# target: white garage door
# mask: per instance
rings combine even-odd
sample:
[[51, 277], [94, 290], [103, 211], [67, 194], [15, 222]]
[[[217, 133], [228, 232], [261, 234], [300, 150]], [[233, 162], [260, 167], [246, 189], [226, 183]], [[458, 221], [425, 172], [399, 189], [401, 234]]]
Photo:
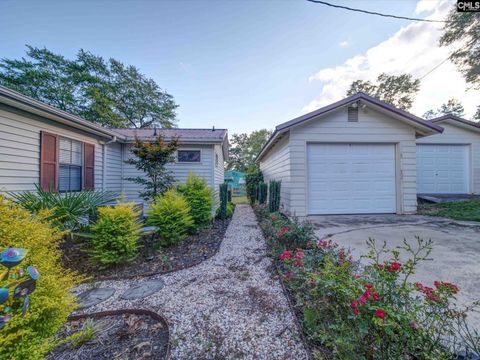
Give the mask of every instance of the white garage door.
[[422, 194], [467, 194], [469, 191], [469, 166], [468, 145], [451, 145], [429, 144], [417, 144], [417, 193]]
[[396, 213], [395, 168], [395, 146], [391, 144], [319, 144], [307, 144], [308, 182], [308, 208], [309, 214], [349, 214], [372, 213]]

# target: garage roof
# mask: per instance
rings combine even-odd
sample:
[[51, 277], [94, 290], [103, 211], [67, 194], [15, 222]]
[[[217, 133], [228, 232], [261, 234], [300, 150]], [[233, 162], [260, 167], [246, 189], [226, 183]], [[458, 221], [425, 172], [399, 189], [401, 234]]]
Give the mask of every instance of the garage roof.
[[256, 161], [258, 161], [271, 147], [282, 134], [288, 131], [293, 127], [298, 126], [315, 118], [324, 115], [341, 107], [349, 105], [356, 102], [361, 101], [368, 103], [374, 108], [382, 112], [387, 112], [394, 115], [399, 118], [422, 130], [425, 135], [435, 133], [443, 133], [443, 128], [437, 125], [432, 121], [427, 121], [414, 115], [386, 103], [378, 99], [361, 92], [355, 94], [336, 102], [304, 115], [278, 125], [270, 138], [257, 156]]
[[446, 121], [450, 121], [455, 122], [461, 125], [466, 125], [461, 127], [466, 127], [472, 130], [476, 131], [480, 131], [480, 123], [464, 119], [455, 115], [448, 114], [429, 120], [429, 121], [436, 124], [439, 123]]

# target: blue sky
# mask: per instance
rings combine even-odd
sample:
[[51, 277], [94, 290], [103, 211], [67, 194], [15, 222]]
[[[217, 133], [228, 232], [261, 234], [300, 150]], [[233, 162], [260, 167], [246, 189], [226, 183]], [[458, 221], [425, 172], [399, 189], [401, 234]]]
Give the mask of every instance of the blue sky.
[[[0, 57], [17, 58], [25, 54], [25, 44], [47, 48], [71, 58], [80, 48], [136, 66], [174, 96], [179, 105], [178, 116], [180, 127], [225, 127], [232, 132], [242, 132], [262, 128], [269, 128], [341, 96], [350, 77], [342, 79], [345, 84], [336, 86], [335, 93], [326, 93], [329, 79], [314, 76], [323, 69], [341, 69], [360, 54], [367, 57], [368, 51], [395, 35], [410, 22], [365, 15], [326, 7], [300, 0], [252, 1], [33, 1], [1, 0], [0, 5]], [[372, 10], [411, 16], [428, 16], [433, 10], [428, 2], [427, 11], [419, 14], [417, 0], [385, 0], [361, 1], [343, 0], [336, 3]], [[375, 75], [375, 61], [369, 58], [369, 72], [358, 76], [366, 79]], [[449, 95], [434, 98], [435, 104]]]

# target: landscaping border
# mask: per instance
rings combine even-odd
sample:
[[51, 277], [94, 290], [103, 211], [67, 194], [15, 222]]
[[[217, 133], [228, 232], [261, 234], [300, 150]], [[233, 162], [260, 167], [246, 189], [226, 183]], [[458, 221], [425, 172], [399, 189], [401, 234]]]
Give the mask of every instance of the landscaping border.
[[137, 308], [127, 308], [125, 309], [121, 309], [109, 310], [91, 313], [85, 313], [81, 314], [71, 315], [67, 318], [68, 321], [72, 321], [89, 318], [95, 318], [95, 319], [108, 316], [112, 316], [128, 314], [135, 315], [146, 315], [161, 323], [166, 327], [168, 336], [167, 348], [164, 360], [170, 360], [170, 351], [171, 347], [170, 342], [171, 333], [169, 324], [166, 318], [159, 314], [150, 310]]

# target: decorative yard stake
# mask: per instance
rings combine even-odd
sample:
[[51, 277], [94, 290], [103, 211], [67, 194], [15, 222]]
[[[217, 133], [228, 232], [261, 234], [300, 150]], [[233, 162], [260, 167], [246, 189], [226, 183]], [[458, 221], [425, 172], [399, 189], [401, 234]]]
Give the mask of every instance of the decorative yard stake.
[[227, 216], [227, 212], [228, 194], [228, 185], [227, 183], [219, 184], [220, 207], [220, 216], [222, 220], [225, 220]]
[[267, 199], [268, 186], [266, 183], [262, 182], [258, 184], [258, 200], [259, 204], [265, 204], [265, 203]]
[[19, 248], [7, 248], [0, 253], [0, 264], [7, 268], [0, 276], [0, 329], [4, 327], [7, 322], [16, 314], [20, 312], [24, 315], [27, 311], [30, 303], [29, 295], [35, 291], [36, 283], [40, 275], [36, 268], [30, 265], [24, 269], [23, 268], [12, 271], [12, 268], [20, 264], [26, 256], [28, 250]]
[[279, 211], [280, 203], [280, 197], [281, 181], [279, 181], [271, 180], [269, 186], [269, 212], [277, 212]]

